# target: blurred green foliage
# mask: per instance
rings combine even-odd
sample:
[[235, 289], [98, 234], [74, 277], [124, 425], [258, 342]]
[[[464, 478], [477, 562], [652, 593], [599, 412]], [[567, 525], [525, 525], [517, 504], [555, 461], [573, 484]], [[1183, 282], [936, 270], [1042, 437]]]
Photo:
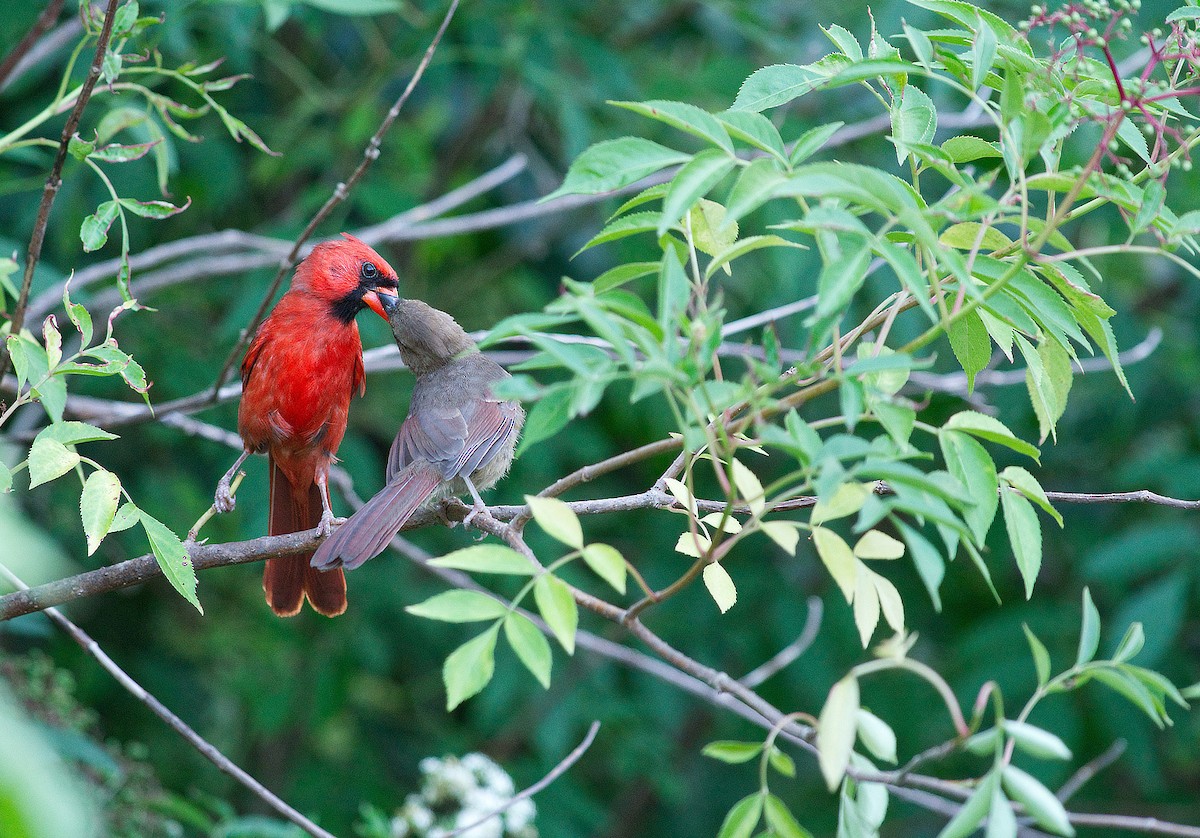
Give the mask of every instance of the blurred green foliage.
[[[698, 755], [704, 741], [757, 736], [749, 726], [658, 681], [582, 652], [556, 661], [555, 680], [544, 693], [504, 651], [490, 688], [449, 715], [443, 709], [440, 663], [469, 633], [406, 615], [402, 609], [444, 588], [404, 560], [384, 556], [351, 575], [348, 614], [331, 622], [308, 612], [291, 621], [276, 620], [262, 602], [257, 566], [210, 571], [200, 577], [203, 618], [161, 582], [78, 603], [68, 610], [141, 683], [266, 785], [337, 833], [348, 835], [363, 802], [392, 811], [417, 784], [421, 757], [481, 749], [509, 768], [520, 787], [538, 778], [578, 742], [592, 718], [604, 725], [588, 756], [537, 799], [543, 836], [711, 835], [732, 803], [753, 788], [750, 776]], [[731, 103], [741, 80], [763, 64], [812, 61], [829, 50], [818, 24], [838, 23], [861, 37], [869, 30], [862, 3], [716, 2], [483, 2], [463, 4], [436, 58], [365, 181], [319, 232], [324, 236], [376, 222], [445, 192], [519, 152], [529, 157], [528, 172], [464, 210], [534, 199], [557, 187], [569, 161], [591, 142], [648, 128], [605, 100], [676, 99], [719, 110]], [[253, 74], [222, 98], [280, 157], [231, 142], [213, 116], [190, 125], [205, 141], [171, 143], [171, 198], [192, 207], [169, 220], [131, 226], [131, 251], [210, 230], [231, 229], [293, 237], [348, 172], [424, 49], [443, 7], [403, 2], [392, 15], [344, 16], [321, 10], [339, 3], [145, 2], [143, 14], [166, 14], [153, 36], [169, 61], [226, 59], [223, 71]], [[1033, 687], [1034, 672], [1017, 625], [1023, 620], [1044, 639], [1057, 666], [1073, 658], [1079, 622], [1079, 589], [1089, 584], [1110, 630], [1100, 649], [1111, 652], [1129, 621], [1144, 621], [1148, 644], [1139, 661], [1184, 684], [1200, 680], [1200, 597], [1195, 514], [1146, 505], [1062, 507], [1066, 529], [1046, 528], [1046, 559], [1036, 596], [1026, 604], [1017, 569], [998, 554], [992, 570], [1006, 603], [1003, 615], [971, 568], [950, 567], [942, 610], [910, 608], [907, 620], [921, 635], [915, 653], [939, 668], [967, 703], [988, 678], [1017, 693]], [[1200, 290], [1167, 262], [1101, 258], [1119, 345], [1132, 347], [1157, 325], [1165, 338], [1150, 360], [1127, 367], [1136, 402], [1122, 397], [1109, 372], [1079, 377], [1055, 445], [1045, 447], [1039, 477], [1049, 490], [1098, 491], [1148, 488], [1177, 497], [1200, 497]], [[701, 588], [690, 589], [653, 612], [651, 628], [699, 660], [735, 674], [752, 669], [795, 638], [805, 621], [805, 596], [819, 593], [829, 604], [820, 636], [804, 657], [763, 686], [762, 695], [783, 707], [819, 707], [831, 684], [856, 659], [857, 637], [849, 610], [816, 561], [796, 561], [763, 540], [738, 566], [740, 604], [722, 618]], [[599, 229], [612, 204], [485, 232], [386, 248], [406, 295], [432, 301], [473, 330], [542, 306], [556, 295], [562, 274], [589, 280], [617, 261], [645, 258], [632, 239], [569, 258]], [[1073, 798], [1077, 809], [1151, 813], [1168, 820], [1200, 823], [1200, 716], [1158, 732], [1132, 707], [1095, 688], [1047, 703], [1032, 720], [1058, 731], [1082, 760], [1125, 738], [1127, 754]], [[156, 403], [209, 386], [274, 271], [268, 269], [163, 289], [142, 299], [159, 311], [126, 314], [119, 327], [122, 345], [145, 366]], [[105, 740], [143, 743], [155, 780], [179, 799], [226, 800], [232, 812], [261, 812], [263, 806], [152, 717], [65, 637], [44, 631], [44, 618], [30, 615], [0, 628], [1, 655], [43, 648], [77, 679], [76, 694]], [[103, 461], [151, 513], [183, 533], [206, 507], [232, 452], [162, 425], [146, 425], [103, 447]], [[489, 499], [509, 503], [576, 467], [662, 436], [666, 427], [613, 391], [590, 416], [528, 451]], [[364, 497], [381, 485], [384, 454], [406, 406], [409, 378], [389, 372], [371, 377], [340, 454]], [[114, 250], [81, 255], [77, 224], [108, 196], [80, 164], [68, 160], [34, 292]], [[69, 488], [52, 485], [19, 496], [24, 517], [84, 569], [143, 553], [144, 542], [116, 533], [89, 559]], [[588, 536], [635, 555], [651, 585], [671, 580], [685, 567], [660, 512], [588, 520]], [[36, 148], [0, 160], [0, 254], [24, 249], [52, 151]], [[817, 267], [814, 254], [770, 253], [726, 291], [731, 318], [795, 299]], [[923, 684], [898, 678], [870, 704], [883, 719], [932, 719], [898, 728], [902, 753], [935, 744], [951, 734]], [[266, 531], [266, 469], [252, 461], [236, 512], [213, 521], [206, 532], [213, 541], [240, 540]], [[0, 129], [9, 130], [43, 106], [61, 68], [61, 49], [0, 94]], [[812, 761], [802, 760], [797, 782], [775, 788], [816, 834], [832, 834], [836, 807]], [[846, 89], [787, 112], [790, 127], [877, 114], [868, 96]], [[1038, 425], [1023, 387], [995, 387], [982, 392], [1014, 431], [1035, 437]], [[654, 461], [599, 479], [588, 491], [598, 497], [638, 490], [654, 480], [666, 462]], [[929, 835], [940, 822], [895, 800], [890, 834]], [[153, 166], [126, 166], [115, 174], [122, 191], [150, 198], [158, 191]], [[0, 50], [21, 38], [39, 9], [20, 3], [0, 18]], [[1124, 225], [1114, 213], [1087, 216], [1077, 241], [1111, 243]], [[894, 153], [880, 132], [839, 151], [839, 159], [881, 161]], [[893, 0], [872, 6], [884, 32], [927, 15]], [[461, 531], [432, 528], [413, 537], [435, 554], [466, 544]], [[85, 133], [124, 94], [100, 90], [84, 118]], [[894, 578], [908, 604], [922, 602], [921, 582], [909, 571]], [[121, 384], [88, 380], [81, 391], [127, 399]], [[1200, 175], [1172, 174], [1171, 190], [1200, 195]], [[362, 319], [367, 346], [390, 340], [382, 324]], [[234, 406], [203, 413], [206, 420], [233, 429]], [[1147, 2], [1140, 20], [1155, 23], [1172, 5]], [[1008, 1], [988, 7], [1015, 21], [1028, 10]], [[585, 620], [584, 626], [620, 640], [616, 628]], [[948, 350], [934, 371], [956, 369]], [[959, 401], [934, 395], [949, 414]]]

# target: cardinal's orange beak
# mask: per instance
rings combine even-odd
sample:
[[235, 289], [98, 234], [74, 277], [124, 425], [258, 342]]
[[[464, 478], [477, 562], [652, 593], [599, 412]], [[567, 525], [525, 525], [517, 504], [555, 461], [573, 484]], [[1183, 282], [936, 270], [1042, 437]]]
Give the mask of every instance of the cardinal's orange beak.
[[365, 293], [362, 298], [363, 303], [382, 318], [388, 321], [388, 312], [394, 309], [399, 304], [398, 296], [395, 291], [381, 288], [377, 288]]

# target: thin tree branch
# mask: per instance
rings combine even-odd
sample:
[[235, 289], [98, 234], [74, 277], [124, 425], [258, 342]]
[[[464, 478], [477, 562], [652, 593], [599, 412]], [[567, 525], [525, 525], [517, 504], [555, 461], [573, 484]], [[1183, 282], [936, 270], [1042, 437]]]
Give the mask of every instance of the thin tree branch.
[[753, 689], [769, 678], [792, 663], [809, 648], [819, 632], [823, 614], [823, 602], [819, 597], [810, 596], [807, 601], [807, 612], [806, 621], [800, 636], [767, 661], [744, 676], [740, 680], [744, 686]]
[[[18, 335], [24, 324], [34, 272], [40, 257], [49, 220], [50, 210], [61, 184], [61, 174], [67, 154], [68, 145], [78, 126], [83, 112], [101, 75], [103, 63], [111, 36], [118, 0], [109, 0], [98, 39], [94, 59], [61, 134], [56, 156], [44, 188], [28, 249], [24, 274], [18, 300], [11, 319], [10, 335]], [[6, 343], [0, 350], [0, 378], [7, 372], [10, 361]]]
[[1078, 769], [1059, 789], [1056, 794], [1059, 800], [1065, 803], [1087, 783], [1098, 774], [1117, 761], [1125, 752], [1128, 743], [1123, 739], [1118, 739], [1105, 751]]
[[539, 781], [516, 794], [502, 806], [481, 818], [465, 826], [459, 827], [445, 835], [445, 838], [454, 838], [485, 823], [493, 818], [497, 817], [520, 801], [532, 797], [547, 787], [579, 760], [592, 744], [600, 727], [600, 722], [597, 720], [592, 722], [583, 741]]
[[10, 76], [23, 58], [40, 38], [54, 26], [64, 6], [64, 0], [51, 0], [39, 16], [32, 27], [15, 47], [8, 53], [0, 64], [0, 91], [5, 87]]
[[[160, 700], [144, 688], [104, 652], [97, 642], [81, 628], [56, 609], [48, 608], [44, 612], [57, 625], [65, 631], [125, 689], [182, 737], [220, 770], [247, 788], [279, 814], [315, 838], [336, 838], [332, 834], [320, 827], [273, 793], [252, 776], [233, 762], [165, 706]], [[27, 586], [4, 564], [0, 562], [0, 574], [19, 589], [28, 590]]]
[[301, 248], [319, 225], [325, 220], [335, 207], [344, 201], [372, 164], [379, 156], [383, 138], [390, 129], [431, 61], [436, 50], [458, 7], [459, 0], [451, 0], [449, 7], [435, 35], [404, 90], [388, 112], [364, 150], [362, 161], [346, 181], [338, 183], [333, 193], [300, 234], [287, 257], [283, 260], [256, 313], [230, 353], [211, 390], [211, 396], [215, 399], [229, 378], [247, 345], [265, 317], [284, 278], [295, 265]]

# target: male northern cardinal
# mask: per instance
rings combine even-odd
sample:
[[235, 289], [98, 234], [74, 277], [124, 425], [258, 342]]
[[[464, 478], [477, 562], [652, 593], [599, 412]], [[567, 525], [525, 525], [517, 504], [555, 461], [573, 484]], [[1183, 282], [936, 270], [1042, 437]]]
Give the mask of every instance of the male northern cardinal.
[[[354, 316], [367, 306], [386, 319], [382, 301], [396, 299], [397, 275], [373, 249], [354, 237], [343, 233], [345, 240], [319, 244], [297, 268], [290, 288], [258, 330], [241, 366], [243, 389], [237, 424], [246, 449], [219, 484], [214, 505], [221, 512], [234, 508], [229, 481], [249, 454], [267, 452], [270, 465], [270, 506], [268, 532], [272, 536], [320, 527], [328, 533], [334, 520], [327, 487], [328, 470], [346, 430], [351, 395], [364, 392], [365, 380], [362, 346]], [[262, 581], [267, 603], [278, 616], [296, 616], [306, 596], [316, 611], [332, 618], [346, 609], [346, 584], [342, 572], [322, 574], [309, 567], [309, 554], [267, 560]]]
[[387, 485], [319, 546], [310, 564], [324, 571], [341, 565], [351, 570], [383, 551], [413, 513], [427, 501], [469, 492], [474, 502], [473, 515], [485, 506], [478, 493], [491, 487], [508, 472], [525, 415], [519, 403], [493, 398], [490, 385], [509, 376], [507, 372], [483, 354], [451, 316], [419, 301], [383, 297], [380, 301], [385, 309], [403, 361], [417, 376], [408, 414], [390, 450], [387, 466]]

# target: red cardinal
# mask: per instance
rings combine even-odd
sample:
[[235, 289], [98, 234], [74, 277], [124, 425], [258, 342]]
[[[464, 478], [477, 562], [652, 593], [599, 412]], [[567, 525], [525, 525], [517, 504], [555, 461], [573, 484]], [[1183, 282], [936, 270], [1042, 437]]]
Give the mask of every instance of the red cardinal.
[[[328, 470], [346, 430], [351, 395], [364, 392], [365, 380], [362, 347], [355, 317], [365, 306], [387, 319], [379, 296], [396, 298], [397, 274], [373, 249], [354, 237], [343, 233], [345, 240], [319, 244], [297, 269], [290, 288], [259, 329], [242, 363], [243, 392], [237, 425], [246, 450], [218, 485], [215, 504], [219, 512], [234, 508], [228, 484], [249, 454], [267, 452], [270, 464], [270, 507], [268, 533], [272, 535], [303, 531], [319, 526], [328, 534], [334, 520], [327, 485]], [[347, 601], [344, 574], [319, 572], [309, 566], [310, 553], [267, 560], [262, 581], [267, 603], [278, 616], [295, 616], [306, 598], [317, 612], [330, 617], [344, 613]]]

